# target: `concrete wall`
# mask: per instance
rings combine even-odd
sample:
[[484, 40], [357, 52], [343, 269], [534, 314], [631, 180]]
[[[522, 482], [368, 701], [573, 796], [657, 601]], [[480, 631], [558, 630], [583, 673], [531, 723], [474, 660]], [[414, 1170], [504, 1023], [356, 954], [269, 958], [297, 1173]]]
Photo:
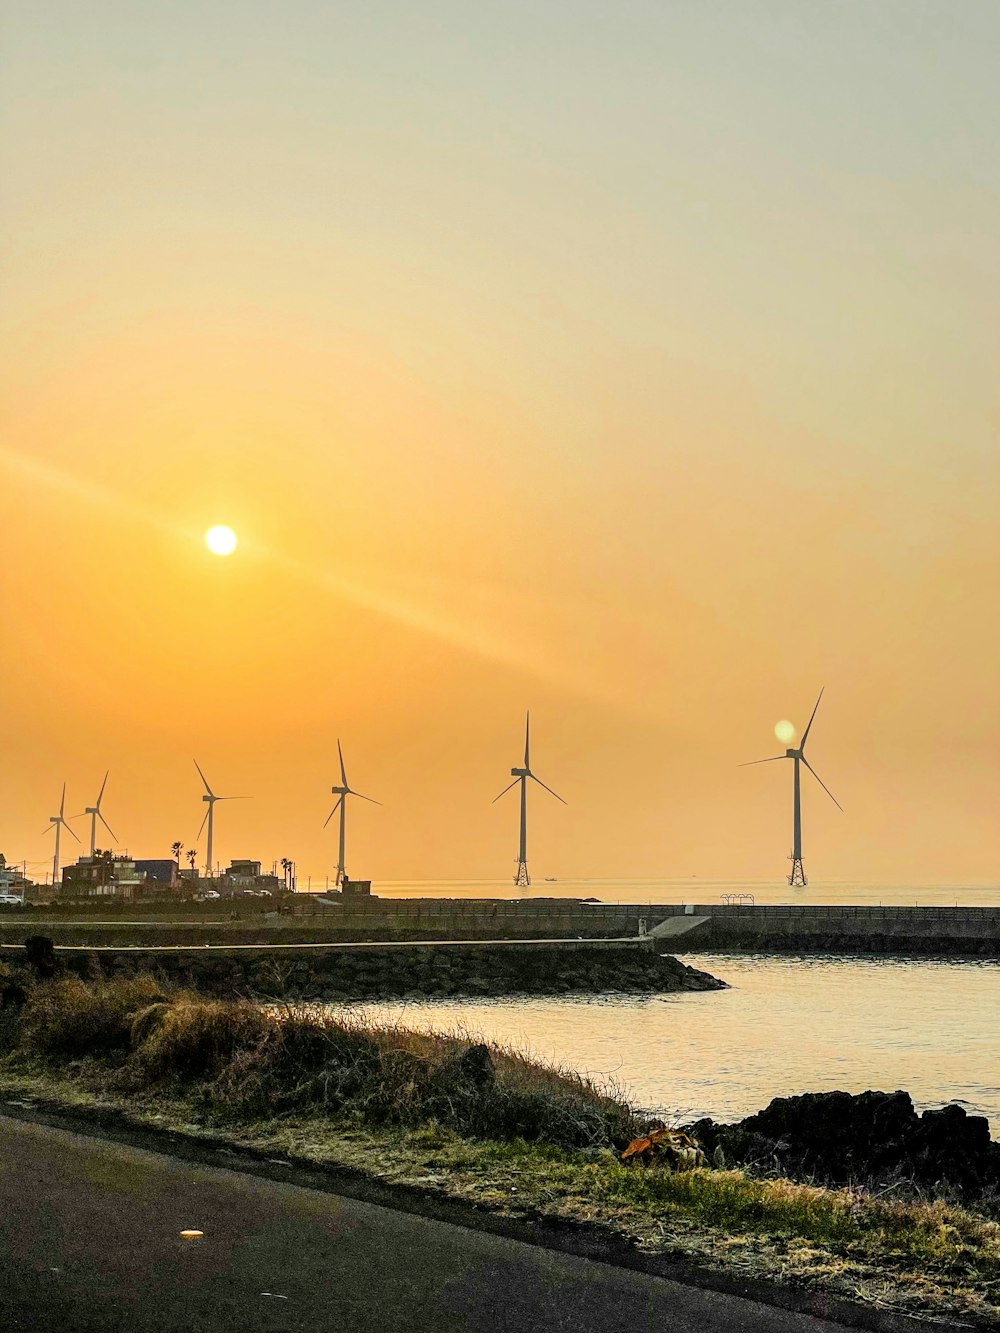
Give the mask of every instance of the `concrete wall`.
[[[1000, 956], [1000, 908], [802, 906], [698, 907], [696, 912], [710, 916], [709, 930], [690, 941], [691, 949], [719, 949], [857, 952], [945, 953], [992, 957]], [[677, 940], [676, 949], [686, 948], [682, 940]]]
[[[42, 933], [65, 945], [253, 944], [276, 943], [299, 944], [359, 940], [596, 939], [636, 937], [642, 919], [648, 929], [686, 912], [683, 904], [582, 904], [574, 900], [510, 901], [503, 900], [385, 899], [324, 908], [311, 903], [297, 904], [294, 914], [224, 921], [152, 922], [48, 921], [41, 912], [30, 919], [0, 921], [0, 944], [21, 944], [28, 933]], [[852, 952], [948, 953], [1000, 957], [1000, 908], [789, 906], [726, 907], [717, 903], [688, 905], [692, 914], [709, 919], [691, 938], [670, 939], [671, 952], [723, 949]]]

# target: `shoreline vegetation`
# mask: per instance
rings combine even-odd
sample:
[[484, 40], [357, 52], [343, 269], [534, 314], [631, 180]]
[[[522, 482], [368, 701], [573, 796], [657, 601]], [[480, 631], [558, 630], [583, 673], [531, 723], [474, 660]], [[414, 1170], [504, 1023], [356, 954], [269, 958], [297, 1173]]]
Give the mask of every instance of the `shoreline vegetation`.
[[[645, 1256], [671, 1256], [707, 1271], [829, 1295], [878, 1310], [980, 1327], [995, 1327], [1000, 1317], [1000, 1236], [996, 1192], [932, 1186], [898, 1174], [834, 1187], [775, 1174], [775, 1162], [738, 1165], [727, 1159], [719, 1126], [702, 1125], [709, 1165], [674, 1171], [666, 1158], [647, 1166], [621, 1162], [626, 1147], [661, 1124], [632, 1105], [621, 1090], [460, 1033], [426, 1033], [288, 1001], [213, 999], [147, 974], [92, 980], [66, 975], [35, 979], [21, 973], [0, 980], [0, 1093], [79, 1114], [114, 1114], [124, 1123], [211, 1141], [454, 1201], [536, 1225], [578, 1226]], [[898, 1128], [912, 1111], [889, 1097]], [[877, 1121], [882, 1103], [865, 1105]]]

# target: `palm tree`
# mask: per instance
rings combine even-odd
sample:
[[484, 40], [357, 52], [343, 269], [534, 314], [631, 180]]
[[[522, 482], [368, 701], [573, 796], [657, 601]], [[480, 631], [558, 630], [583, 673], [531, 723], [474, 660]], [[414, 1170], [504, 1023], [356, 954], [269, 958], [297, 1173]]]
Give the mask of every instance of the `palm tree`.
[[172, 852], [174, 860], [179, 862], [182, 850], [183, 850], [183, 844], [179, 841], [175, 841], [172, 845]]
[[195, 870], [195, 865], [197, 857], [197, 852], [195, 848], [191, 848], [187, 853], [187, 858], [189, 862], [192, 872]]
[[282, 858], [281, 863], [284, 874], [284, 886], [287, 892], [289, 886], [289, 880], [291, 865], [291, 861], [287, 858]]

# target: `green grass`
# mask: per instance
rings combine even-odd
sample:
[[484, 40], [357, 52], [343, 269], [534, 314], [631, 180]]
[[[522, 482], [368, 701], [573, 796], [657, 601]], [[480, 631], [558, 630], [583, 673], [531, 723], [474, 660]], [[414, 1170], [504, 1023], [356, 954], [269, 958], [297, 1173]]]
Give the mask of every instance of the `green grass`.
[[465, 1036], [417, 1033], [401, 1027], [289, 1008], [265, 1010], [248, 1003], [208, 1000], [187, 992], [167, 993], [151, 977], [102, 981], [54, 980], [33, 985], [22, 1013], [0, 1012], [0, 1088], [82, 1109], [103, 1104], [139, 1123], [217, 1137], [313, 1163], [350, 1169], [380, 1180], [429, 1189], [511, 1214], [588, 1224], [654, 1252], [682, 1253], [706, 1265], [811, 1285], [902, 1309], [941, 1312], [987, 1323], [1000, 1317], [1000, 1226], [943, 1200], [907, 1202], [706, 1168], [682, 1173], [621, 1165], [617, 1153], [644, 1124], [624, 1099], [571, 1072], [548, 1068], [512, 1050], [484, 1046]]

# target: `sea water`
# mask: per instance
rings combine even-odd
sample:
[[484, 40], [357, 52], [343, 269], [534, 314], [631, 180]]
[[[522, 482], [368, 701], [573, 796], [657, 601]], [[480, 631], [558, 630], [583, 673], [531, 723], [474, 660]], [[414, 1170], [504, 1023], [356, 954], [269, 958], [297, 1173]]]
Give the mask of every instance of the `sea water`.
[[512, 1045], [541, 1059], [585, 1072], [619, 1087], [636, 1104], [681, 1122], [705, 1115], [732, 1121], [762, 1108], [775, 1096], [826, 1090], [907, 1089], [920, 1109], [955, 1102], [990, 1119], [994, 1137], [1000, 1139], [1000, 962], [919, 959], [689, 954], [684, 960], [731, 983], [729, 990], [644, 997], [605, 995], [431, 1001], [363, 1006], [364, 1010], [412, 1026], [465, 1034]]

